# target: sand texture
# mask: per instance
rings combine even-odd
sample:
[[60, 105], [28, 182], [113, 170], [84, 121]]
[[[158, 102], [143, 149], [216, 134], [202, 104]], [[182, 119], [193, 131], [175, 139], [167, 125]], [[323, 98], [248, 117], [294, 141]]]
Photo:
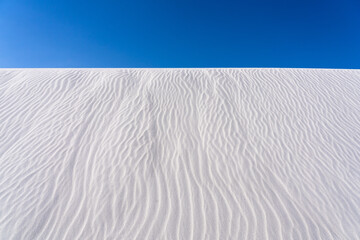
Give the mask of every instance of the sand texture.
[[360, 239], [360, 70], [268, 69], [0, 69], [0, 239], [70, 239], [155, 239], [212, 239], [284, 239], [319, 239], [332, 240]]

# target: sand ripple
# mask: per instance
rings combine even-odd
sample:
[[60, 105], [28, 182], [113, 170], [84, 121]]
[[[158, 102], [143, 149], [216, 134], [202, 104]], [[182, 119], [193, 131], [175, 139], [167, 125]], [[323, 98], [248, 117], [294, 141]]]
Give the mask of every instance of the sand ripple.
[[360, 70], [256, 69], [2, 69], [0, 73], [0, 239], [254, 239], [360, 239]]

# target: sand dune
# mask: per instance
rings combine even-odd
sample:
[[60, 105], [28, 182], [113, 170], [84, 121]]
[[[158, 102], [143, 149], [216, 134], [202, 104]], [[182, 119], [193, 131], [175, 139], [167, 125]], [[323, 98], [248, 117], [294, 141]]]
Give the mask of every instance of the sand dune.
[[360, 239], [360, 70], [262, 69], [1, 69], [0, 74], [0, 239], [261, 239]]

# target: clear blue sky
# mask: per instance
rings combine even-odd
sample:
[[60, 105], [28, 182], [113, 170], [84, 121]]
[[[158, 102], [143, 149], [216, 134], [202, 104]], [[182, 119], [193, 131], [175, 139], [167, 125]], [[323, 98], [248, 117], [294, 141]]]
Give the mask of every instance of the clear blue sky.
[[204, 1], [200, 0], [105, 0], [99, 1], [71, 0], [0, 0], [0, 67], [303, 67], [326, 68], [360, 68], [360, 0], [304, 0], [300, 1], [284, 0], [247, 0], [243, 1], [213, 0]]

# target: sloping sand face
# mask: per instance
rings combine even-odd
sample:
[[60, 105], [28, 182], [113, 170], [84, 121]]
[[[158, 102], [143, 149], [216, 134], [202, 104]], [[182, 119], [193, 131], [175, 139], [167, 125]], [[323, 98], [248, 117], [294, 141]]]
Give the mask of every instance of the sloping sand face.
[[0, 73], [0, 239], [285, 239], [360, 239], [360, 70], [254, 69], [2, 69]]

